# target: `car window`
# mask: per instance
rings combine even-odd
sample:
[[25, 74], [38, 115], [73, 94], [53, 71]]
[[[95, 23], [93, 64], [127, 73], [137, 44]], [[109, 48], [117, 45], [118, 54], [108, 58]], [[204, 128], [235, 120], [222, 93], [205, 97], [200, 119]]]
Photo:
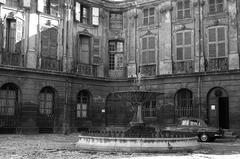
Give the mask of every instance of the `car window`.
[[196, 120], [191, 120], [190, 123], [191, 126], [200, 126], [200, 122]]
[[180, 124], [181, 125], [188, 126], [189, 124], [189, 120], [182, 120]]

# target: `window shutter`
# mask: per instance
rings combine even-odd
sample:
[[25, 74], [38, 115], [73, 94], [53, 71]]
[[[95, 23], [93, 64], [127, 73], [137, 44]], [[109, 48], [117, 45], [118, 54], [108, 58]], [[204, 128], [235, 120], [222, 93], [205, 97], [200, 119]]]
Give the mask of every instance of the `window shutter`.
[[41, 54], [44, 58], [45, 57], [49, 56], [49, 41], [50, 37], [49, 28], [45, 27], [42, 27], [41, 34]]
[[146, 50], [147, 48], [147, 38], [143, 38], [142, 41], [142, 50]]
[[22, 40], [23, 32], [22, 34], [23, 30], [23, 21], [19, 19], [16, 19], [16, 34], [15, 38], [16, 36], [15, 41], [16, 39], [15, 48], [15, 52], [17, 53], [21, 53], [21, 48]]
[[75, 11], [75, 20], [79, 22], [80, 22], [81, 18], [81, 4], [78, 2], [76, 2]]
[[209, 44], [209, 57], [216, 57], [216, 44]]
[[148, 9], [144, 9], [143, 22], [144, 27], [145, 26], [148, 25]]
[[183, 33], [177, 33], [177, 43], [176, 41], [177, 45], [183, 45]]
[[38, 7], [37, 5], [38, 12], [39, 12], [43, 13], [44, 11], [44, 0], [38, 0]]
[[6, 40], [7, 36], [6, 38], [7, 32], [7, 27], [6, 29], [7, 25], [7, 19], [6, 18], [2, 19], [4, 20], [4, 23], [3, 28], [4, 26], [3, 31], [3, 46], [2, 46], [4, 50], [6, 47]]
[[177, 60], [183, 60], [183, 48], [177, 48]]
[[149, 25], [150, 25], [154, 24], [154, 8], [150, 8], [150, 10], [149, 17], [150, 15], [149, 20]]
[[218, 40], [219, 41], [225, 41], [225, 31], [224, 27], [220, 27], [222, 28], [217, 28]]
[[185, 8], [184, 14], [184, 18], [190, 18], [191, 17], [190, 12], [190, 2], [191, 1], [187, 0], [185, 1], [184, 2], [184, 10]]
[[147, 53], [148, 52], [144, 51], [142, 53], [142, 64], [147, 64]]
[[183, 19], [183, 3], [184, 2], [180, 1], [178, 2], [177, 3], [177, 15], [178, 19]]
[[191, 46], [187, 47], [184, 48], [185, 53], [184, 58], [186, 60], [191, 59]]
[[100, 39], [98, 38], [94, 38], [93, 47], [94, 45], [93, 51], [94, 49], [94, 55], [100, 56], [99, 55], [99, 51]]
[[214, 27], [213, 29], [209, 29], [209, 42], [216, 42], [216, 30]]
[[31, 0], [23, 0], [23, 7], [30, 8], [31, 6]]
[[153, 62], [154, 64], [156, 59], [155, 58], [155, 51], [149, 51], [149, 57], [148, 55], [149, 59], [148, 57], [148, 62], [152, 64]]
[[93, 20], [92, 21], [93, 25], [99, 25], [99, 8], [93, 7], [92, 10], [92, 18]]
[[184, 35], [185, 33], [184, 42], [185, 40], [184, 44], [186, 45], [190, 45], [191, 43], [191, 32], [185, 32]]
[[155, 49], [155, 37], [149, 37], [148, 40], [148, 49]]
[[219, 43], [218, 46], [218, 57], [226, 56], [225, 55], [225, 43]]
[[49, 53], [51, 58], [56, 58], [57, 56], [58, 39], [58, 30], [55, 28], [51, 28], [50, 31], [50, 48], [49, 52], [50, 51]]

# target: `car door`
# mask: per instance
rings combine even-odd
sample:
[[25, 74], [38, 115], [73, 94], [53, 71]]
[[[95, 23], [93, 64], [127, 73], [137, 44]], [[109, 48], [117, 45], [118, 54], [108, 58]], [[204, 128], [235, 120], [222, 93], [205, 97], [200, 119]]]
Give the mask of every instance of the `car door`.
[[179, 124], [177, 128], [176, 129], [177, 132], [189, 132], [189, 120], [187, 119], [183, 119]]
[[195, 119], [191, 119], [189, 122], [189, 132], [192, 132], [197, 134], [197, 131], [198, 133], [200, 126], [201, 128], [201, 125], [199, 121]]

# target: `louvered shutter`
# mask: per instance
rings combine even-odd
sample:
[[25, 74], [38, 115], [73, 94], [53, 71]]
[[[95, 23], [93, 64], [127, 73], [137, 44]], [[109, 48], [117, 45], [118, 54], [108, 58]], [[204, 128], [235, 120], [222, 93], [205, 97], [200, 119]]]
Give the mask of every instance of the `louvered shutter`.
[[177, 43], [176, 41], [177, 45], [177, 46], [182, 45], [183, 45], [183, 33], [177, 33]]
[[183, 48], [181, 47], [182, 48], [177, 48], [177, 60], [183, 60]]
[[224, 10], [223, 9], [224, 5], [222, 4], [224, 3], [223, 0], [217, 0], [217, 5], [216, 3], [217, 7], [217, 13], [223, 13]]
[[184, 52], [184, 59], [186, 60], [191, 59], [191, 46], [187, 46], [189, 47], [185, 47], [184, 50], [185, 54]]
[[2, 19], [4, 20], [4, 23], [3, 28], [4, 26], [3, 31], [3, 47], [2, 45], [3, 49], [6, 49], [6, 42], [7, 38], [6, 40], [7, 36], [6, 38], [7, 32], [7, 19], [6, 18]]
[[76, 2], [75, 11], [75, 20], [79, 22], [80, 22], [81, 18], [81, 4], [78, 2]]
[[184, 18], [190, 18], [191, 17], [190, 12], [190, 1], [189, 0], [185, 0], [184, 3], [184, 10], [185, 8], [184, 13]]
[[156, 59], [155, 58], [155, 51], [149, 51], [148, 54], [148, 63], [153, 64], [154, 64]]
[[155, 24], [154, 23], [154, 8], [150, 8], [149, 19], [149, 25]]
[[148, 49], [155, 49], [155, 37], [149, 37], [148, 40]]
[[43, 13], [44, 11], [44, 0], [38, 0], [38, 3], [37, 8], [38, 12], [39, 12]]
[[93, 54], [94, 52], [93, 63], [95, 65], [99, 65], [100, 63], [99, 53], [100, 49], [99, 51], [100, 41], [101, 40], [97, 37], [95, 37], [93, 43]]
[[181, 1], [177, 2], [177, 19], [183, 19], [183, 3], [184, 2]]
[[219, 43], [218, 46], [218, 57], [226, 56], [225, 55], [225, 43]]
[[50, 48], [49, 52], [50, 50], [49, 54], [51, 58], [56, 58], [57, 56], [58, 39], [58, 30], [55, 28], [51, 28], [50, 31], [50, 40], [49, 38], [50, 42], [49, 40], [50, 44]]
[[209, 44], [209, 57], [216, 57], [216, 44]]
[[183, 33], [185, 34], [184, 37], [184, 44], [186, 45], [190, 45], [191, 43], [191, 32], [190, 31], [188, 32]]
[[225, 41], [225, 31], [224, 27], [220, 27], [222, 28], [217, 28], [218, 41]]
[[147, 48], [147, 38], [143, 38], [142, 41], [142, 50], [146, 50]]
[[93, 7], [92, 10], [92, 20], [93, 18], [92, 23], [94, 25], [99, 25], [99, 8]]
[[15, 38], [16, 36], [15, 41], [16, 39], [15, 46], [15, 52], [17, 53], [21, 53], [22, 40], [23, 36], [23, 20], [17, 18], [16, 21], [16, 34]]
[[216, 42], [216, 30], [214, 27], [213, 29], [209, 29], [209, 42]]
[[145, 64], [147, 64], [147, 53], [148, 52], [144, 51], [142, 53], [142, 62], [143, 66]]
[[44, 57], [48, 57], [49, 55], [49, 46], [50, 32], [48, 27], [42, 27], [41, 32], [41, 55]]

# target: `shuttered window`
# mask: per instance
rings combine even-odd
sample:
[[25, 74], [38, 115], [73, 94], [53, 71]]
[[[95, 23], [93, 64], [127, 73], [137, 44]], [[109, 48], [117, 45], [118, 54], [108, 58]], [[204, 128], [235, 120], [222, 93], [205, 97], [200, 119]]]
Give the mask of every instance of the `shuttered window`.
[[93, 62], [94, 65], [99, 65], [100, 64], [100, 60], [99, 55], [100, 57], [99, 53], [100, 49], [100, 38], [96, 37], [94, 37], [93, 44], [93, 55], [94, 53]]
[[58, 42], [58, 32], [57, 28], [43, 27], [42, 26], [41, 35], [41, 55], [44, 57], [57, 58]]
[[122, 13], [110, 13], [110, 17], [109, 24], [110, 29], [122, 29], [123, 27], [123, 17]]
[[38, 11], [40, 12], [54, 16], [59, 16], [59, 10], [60, 4], [58, 0], [38, 0]]
[[109, 70], [123, 70], [123, 42], [121, 41], [109, 41]]
[[215, 58], [216, 57], [222, 57], [226, 56], [226, 27], [215, 27], [217, 28], [212, 28], [208, 29], [208, 45], [209, 57]]
[[180, 19], [191, 18], [190, 7], [190, 0], [181, 0], [183, 1], [178, 1], [177, 4], [177, 19]]
[[6, 0], [6, 5], [14, 7], [19, 7], [19, 2], [20, 4], [19, 0]]
[[208, 1], [209, 3], [209, 14], [214, 14], [223, 13], [224, 11], [224, 0], [210, 0]]
[[80, 63], [89, 64], [90, 64], [90, 41], [91, 37], [89, 36], [84, 35], [80, 35], [79, 38], [79, 54], [80, 52], [79, 59]]
[[176, 60], [187, 60], [192, 59], [192, 47], [191, 49], [192, 45], [192, 32], [190, 31], [183, 31], [176, 33]]
[[154, 20], [155, 10], [154, 8], [147, 8], [143, 10], [143, 24], [144, 26], [153, 25], [154, 24]]
[[141, 61], [142, 65], [155, 64], [156, 62], [156, 57], [155, 53], [156, 55], [155, 42], [155, 37], [153, 36], [148, 37], [142, 38], [142, 52]]
[[21, 53], [23, 33], [23, 20], [17, 18], [15, 19], [5, 19], [5, 24], [3, 34], [3, 48], [5, 48], [7, 52], [14, 53]]

